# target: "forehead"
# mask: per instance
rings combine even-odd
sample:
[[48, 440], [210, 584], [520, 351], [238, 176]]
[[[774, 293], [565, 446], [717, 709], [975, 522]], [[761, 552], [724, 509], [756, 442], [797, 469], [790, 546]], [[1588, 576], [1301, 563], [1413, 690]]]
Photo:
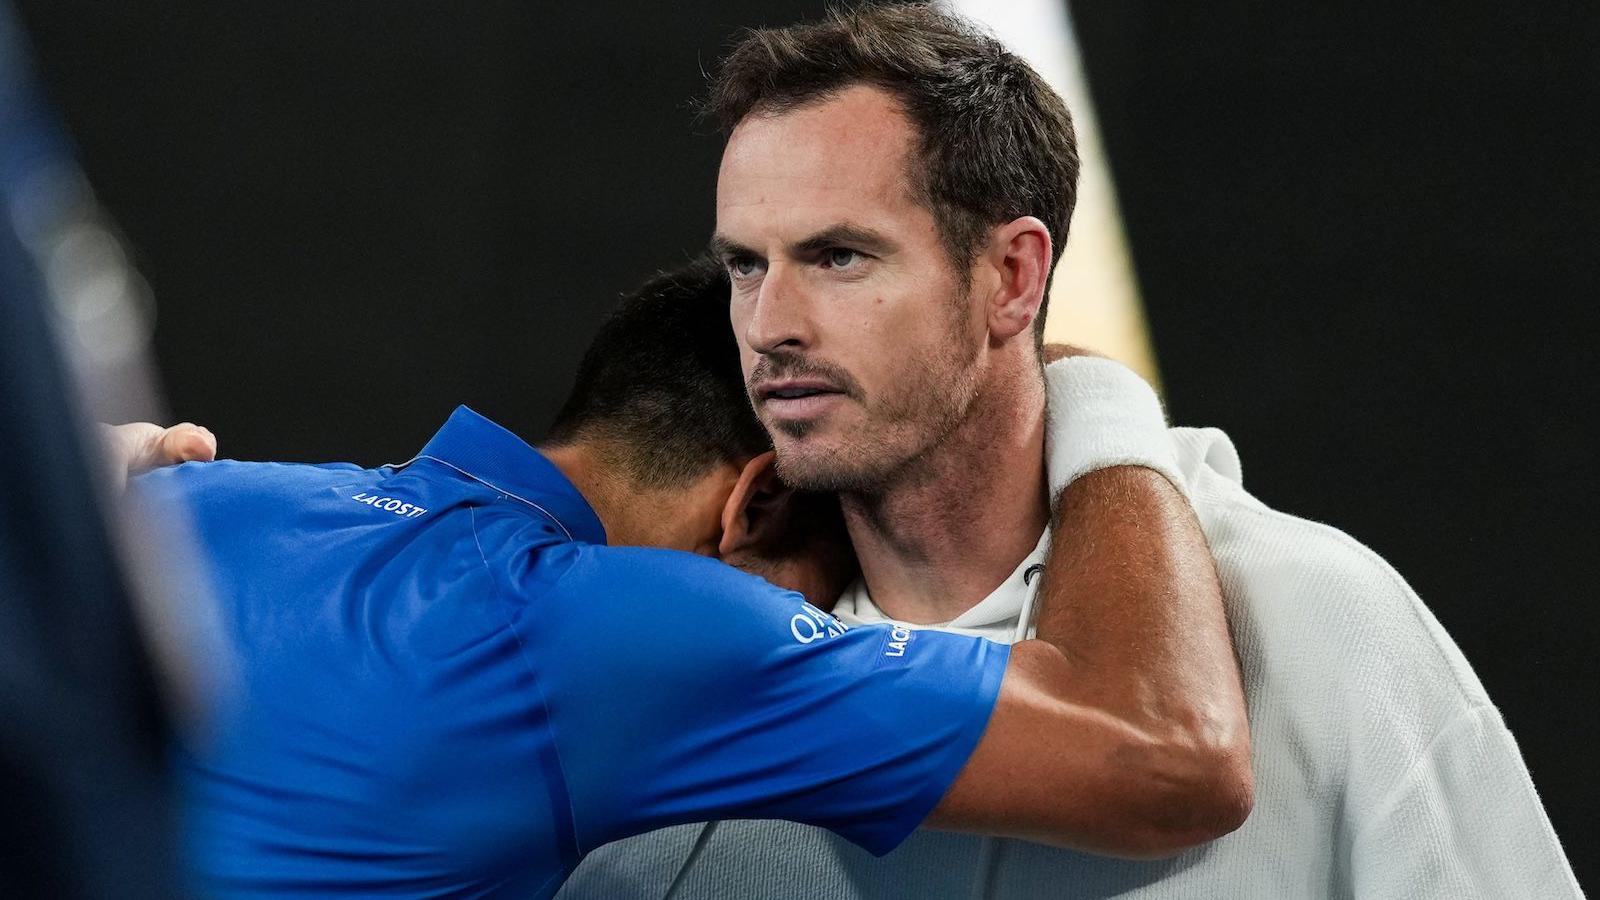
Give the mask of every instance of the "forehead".
[[783, 232], [807, 232], [847, 221], [871, 227], [890, 228], [902, 217], [928, 218], [925, 211], [915, 202], [907, 180], [907, 160], [914, 147], [915, 128], [892, 96], [876, 86], [856, 85], [820, 102], [810, 103], [778, 115], [751, 114], [731, 134], [719, 170], [717, 197], [718, 230], [736, 239], [741, 228], [774, 227]]

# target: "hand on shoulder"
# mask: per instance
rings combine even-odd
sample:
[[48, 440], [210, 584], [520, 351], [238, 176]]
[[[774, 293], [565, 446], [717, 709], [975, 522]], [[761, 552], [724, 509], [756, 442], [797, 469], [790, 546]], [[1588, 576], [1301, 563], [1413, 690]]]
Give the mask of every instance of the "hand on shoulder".
[[128, 476], [151, 469], [191, 461], [212, 461], [217, 454], [217, 439], [208, 429], [190, 422], [167, 427], [145, 422], [117, 425], [98, 425], [102, 445], [114, 486], [120, 489], [125, 483]]

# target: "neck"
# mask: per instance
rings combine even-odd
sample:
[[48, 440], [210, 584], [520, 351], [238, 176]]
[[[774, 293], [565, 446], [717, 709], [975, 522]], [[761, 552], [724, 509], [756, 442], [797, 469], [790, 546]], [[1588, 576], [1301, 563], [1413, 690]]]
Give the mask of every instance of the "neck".
[[712, 491], [650, 488], [628, 478], [618, 449], [602, 440], [580, 440], [539, 450], [571, 481], [598, 516], [606, 532], [610, 546], [652, 546], [709, 554], [715, 545], [706, 520], [720, 511], [720, 503], [713, 509], [709, 502], [715, 499]]
[[635, 543], [630, 539], [631, 522], [622, 503], [614, 468], [603, 459], [604, 455], [591, 443], [581, 441], [576, 443], [539, 447], [540, 451], [579, 491], [599, 518], [606, 532], [608, 544], [625, 545]]
[[1049, 519], [1044, 463], [1044, 387], [1031, 360], [1019, 371], [993, 372], [969, 410], [968, 416], [946, 440], [917, 459], [888, 485], [873, 494], [849, 494], [841, 498], [847, 526], [874, 604], [889, 617], [921, 625], [950, 621], [978, 603], [1002, 583], [1036, 545]]

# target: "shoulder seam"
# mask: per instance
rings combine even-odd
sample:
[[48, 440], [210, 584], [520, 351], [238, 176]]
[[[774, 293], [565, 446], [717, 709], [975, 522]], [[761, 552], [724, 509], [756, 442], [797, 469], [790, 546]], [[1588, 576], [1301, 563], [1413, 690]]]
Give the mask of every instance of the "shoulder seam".
[[1481, 718], [1484, 712], [1494, 713], [1498, 719], [1498, 712], [1492, 703], [1481, 703], [1467, 708], [1457, 713], [1438, 730], [1423, 749], [1379, 801], [1374, 812], [1358, 825], [1351, 839], [1351, 847], [1358, 845], [1369, 824], [1387, 817], [1399, 802], [1399, 796], [1413, 781], [1418, 771], [1432, 755], [1436, 747], [1464, 725]]

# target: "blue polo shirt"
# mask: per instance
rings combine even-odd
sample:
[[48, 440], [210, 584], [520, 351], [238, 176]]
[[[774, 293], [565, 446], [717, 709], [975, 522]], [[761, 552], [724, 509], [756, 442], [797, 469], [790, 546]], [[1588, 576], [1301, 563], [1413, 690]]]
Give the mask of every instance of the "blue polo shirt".
[[410, 463], [372, 469], [349, 464], [191, 463], [135, 479], [142, 494], [187, 506], [209, 559], [236, 694], [211, 739], [187, 748], [181, 758], [189, 852], [198, 890], [213, 895], [551, 896], [585, 853], [612, 840], [672, 824], [729, 818], [782, 818], [823, 826], [880, 855], [898, 845], [936, 805], [978, 742], [997, 697], [1009, 647], [939, 632], [844, 626], [792, 593], [707, 558], [665, 550], [607, 546], [600, 519], [554, 465], [511, 433], [462, 407]]

